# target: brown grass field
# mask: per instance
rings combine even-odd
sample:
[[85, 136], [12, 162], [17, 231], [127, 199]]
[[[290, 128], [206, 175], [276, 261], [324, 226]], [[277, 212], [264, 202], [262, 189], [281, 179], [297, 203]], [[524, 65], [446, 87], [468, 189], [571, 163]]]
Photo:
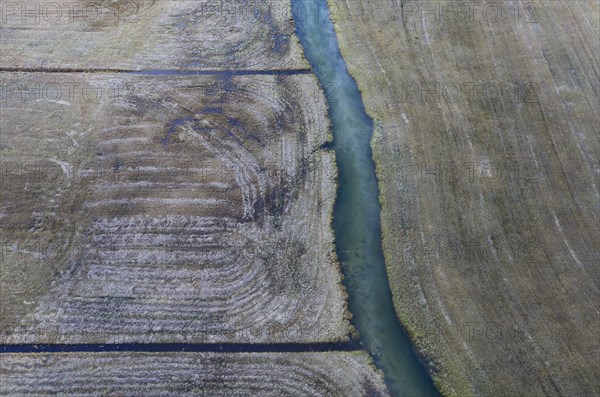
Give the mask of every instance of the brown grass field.
[[329, 0], [343, 55], [362, 92], [367, 110], [376, 124], [372, 145], [380, 179], [384, 249], [396, 311], [424, 356], [439, 388], [448, 396], [578, 396], [599, 395], [600, 265], [600, 102], [600, 5], [596, 1], [472, 2], [465, 9], [451, 1], [362, 0]]

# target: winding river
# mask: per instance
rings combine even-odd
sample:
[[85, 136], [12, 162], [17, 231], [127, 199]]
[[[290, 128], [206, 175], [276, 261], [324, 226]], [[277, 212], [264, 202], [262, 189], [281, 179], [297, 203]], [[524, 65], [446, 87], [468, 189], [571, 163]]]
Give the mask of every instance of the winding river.
[[388, 281], [381, 244], [379, 191], [370, 144], [373, 128], [372, 120], [367, 116], [357, 84], [350, 75], [339, 49], [337, 38], [329, 16], [326, 0], [292, 0], [296, 30], [307, 58], [326, 93], [334, 137], [334, 146], [339, 172], [339, 184], [334, 212], [334, 227], [337, 249], [349, 298], [349, 308], [353, 316], [353, 323], [359, 332], [361, 341], [372, 356], [376, 365], [383, 370], [388, 387], [393, 396], [419, 397], [439, 395], [423, 366], [417, 357], [404, 330], [395, 313]]

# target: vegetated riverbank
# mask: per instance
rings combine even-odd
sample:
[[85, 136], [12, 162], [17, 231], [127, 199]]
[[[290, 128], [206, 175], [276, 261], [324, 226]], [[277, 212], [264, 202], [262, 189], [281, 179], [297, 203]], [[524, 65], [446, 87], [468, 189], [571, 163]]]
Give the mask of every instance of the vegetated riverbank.
[[307, 57], [326, 92], [333, 131], [339, 184], [334, 212], [334, 227], [336, 247], [344, 275], [344, 280], [349, 298], [349, 308], [353, 317], [353, 321], [367, 349], [373, 353], [376, 362], [384, 371], [390, 391], [397, 396], [436, 396], [437, 392], [422, 365], [416, 356], [394, 310], [381, 245], [379, 190], [370, 145], [373, 123], [366, 113], [357, 86], [348, 72], [338, 47], [336, 36], [327, 11], [327, 3], [323, 1], [309, 2], [293, 1], [297, 31]]
[[443, 394], [459, 396], [478, 395], [594, 395], [600, 376], [600, 368], [594, 355], [599, 348], [596, 332], [600, 327], [599, 299], [600, 225], [598, 114], [598, 56], [599, 36], [598, 3], [582, 1], [537, 3], [517, 10], [504, 9], [504, 18], [495, 19], [479, 10], [467, 19], [426, 16], [421, 10], [434, 8], [439, 2], [416, 3], [327, 0], [333, 10], [342, 53], [363, 94], [367, 111], [375, 120], [375, 134], [372, 145], [381, 189], [383, 246], [396, 310], [422, 353], [432, 359], [429, 368]]

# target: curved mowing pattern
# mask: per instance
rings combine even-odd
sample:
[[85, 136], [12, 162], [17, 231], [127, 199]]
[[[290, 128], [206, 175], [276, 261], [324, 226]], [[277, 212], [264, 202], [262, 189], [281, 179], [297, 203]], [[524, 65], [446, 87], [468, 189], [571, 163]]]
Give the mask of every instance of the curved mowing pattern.
[[315, 2], [318, 6], [308, 5], [299, 0], [294, 2], [296, 26], [307, 57], [326, 91], [329, 103], [334, 135], [334, 145], [339, 172], [339, 186], [334, 213], [334, 224], [337, 248], [349, 297], [349, 308], [353, 316], [353, 321], [366, 345], [373, 355], [377, 364], [384, 370], [390, 390], [397, 396], [436, 396], [437, 392], [411, 347], [410, 342], [396, 316], [392, 302], [381, 245], [380, 210], [378, 199], [379, 192], [370, 145], [373, 124], [366, 113], [356, 84], [348, 72], [339, 50], [334, 30], [327, 14], [327, 3], [323, 0]]
[[[68, 68], [85, 69], [108, 68], [139, 70], [144, 69], [178, 69], [182, 70], [231, 69], [297, 69], [306, 66], [293, 31], [289, 1], [254, 0], [232, 1], [197, 0], [102, 2], [56, 3], [48, 4], [34, 0], [25, 1], [4, 6], [0, 38], [3, 55], [0, 61], [1, 68]], [[35, 10], [27, 13], [20, 10]]]
[[387, 395], [382, 377], [370, 366], [368, 356], [364, 353], [330, 353], [221, 354], [212, 353], [146, 354], [141, 353], [127, 354], [127, 353], [3, 355], [0, 364], [0, 371], [3, 375], [0, 391], [0, 395], [23, 396], [40, 396], [48, 393], [80, 397], [104, 395], [117, 396], [198, 396], [225, 397], [236, 396], [361, 397], [382, 397]]
[[[312, 75], [287, 76], [227, 77], [204, 76], [164, 77], [87, 75], [98, 85], [110, 79], [137, 87], [116, 101], [67, 107], [51, 102], [36, 120], [19, 101], [14, 104], [16, 132], [4, 141], [18, 156], [33, 146], [47, 150], [36, 157], [55, 156], [71, 174], [69, 187], [78, 197], [53, 209], [68, 223], [70, 249], [61, 263], [52, 285], [31, 292], [21, 300], [31, 301], [27, 316], [17, 316], [6, 340], [11, 343], [191, 342], [195, 343], [240, 342], [319, 342], [348, 340], [349, 327], [334, 251], [330, 220], [332, 208], [335, 171], [332, 154], [321, 148], [329, 140], [324, 101]], [[67, 135], [73, 140], [52, 148], [53, 138]], [[36, 240], [36, 232], [19, 236], [16, 230], [8, 238]], [[65, 110], [57, 126], [51, 118], [59, 105]], [[33, 125], [47, 125], [52, 136], [43, 136]], [[13, 216], [27, 218], [34, 205]], [[30, 268], [25, 280], [34, 280], [38, 273]], [[95, 117], [82, 118], [87, 111]]]

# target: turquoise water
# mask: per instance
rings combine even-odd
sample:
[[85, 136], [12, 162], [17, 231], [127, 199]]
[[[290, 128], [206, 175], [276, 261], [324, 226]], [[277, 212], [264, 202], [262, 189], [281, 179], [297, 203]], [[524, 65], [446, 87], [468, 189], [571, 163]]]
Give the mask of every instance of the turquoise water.
[[340, 52], [336, 36], [328, 14], [326, 0], [292, 0], [296, 29], [308, 60], [326, 92], [334, 134], [334, 145], [339, 171], [339, 185], [334, 213], [334, 228], [338, 253], [345, 279], [345, 284], [349, 297], [349, 308], [353, 316], [353, 323], [359, 332], [363, 344], [372, 355], [377, 366], [383, 370], [389, 388], [393, 396], [419, 397], [439, 395], [423, 366], [415, 354], [405, 331], [399, 322], [393, 307], [381, 244], [379, 191], [370, 144], [374, 124], [366, 113], [362, 99], [355, 82], [349, 74]]

